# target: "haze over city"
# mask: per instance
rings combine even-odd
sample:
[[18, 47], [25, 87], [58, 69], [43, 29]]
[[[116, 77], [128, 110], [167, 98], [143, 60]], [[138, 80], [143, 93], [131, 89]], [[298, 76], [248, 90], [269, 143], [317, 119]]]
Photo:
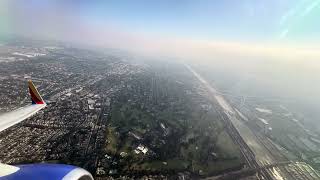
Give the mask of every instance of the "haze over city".
[[181, 56], [184, 52], [192, 50], [187, 56], [191, 54], [209, 58], [220, 52], [246, 55], [251, 54], [263, 56], [288, 56], [292, 58], [305, 56], [312, 57], [320, 55], [316, 51], [319, 46], [319, 33], [320, 23], [316, 20], [319, 15], [319, 1], [315, 0], [253, 1], [248, 0], [240, 1], [224, 1], [216, 2], [208, 0], [192, 1], [187, 0], [161, 1], [148, 1], [144, 0], [132, 1], [109, 1], [105, 2], [99, 1], [39, 1], [35, 0], [26, 2], [17, 0], [11, 1], [6, 0], [1, 2], [1, 33], [4, 38], [8, 34], [15, 34], [33, 37], [73, 42], [85, 44], [147, 52], [168, 53], [175, 53]]
[[[270, 0], [266, 1], [244, 0], [235, 1], [191, 0], [119, 0], [99, 1], [1, 0], [0, 5], [0, 82], [5, 88], [13, 87], [15, 92], [1, 88], [0, 112], [6, 112], [28, 103], [27, 95], [23, 94], [25, 79], [34, 79], [45, 99], [49, 100], [48, 107], [25, 122], [0, 133], [0, 147], [4, 153], [0, 154], [0, 162], [11, 163], [29, 162], [25, 157], [32, 157], [32, 162], [53, 161], [77, 165], [89, 170], [96, 178], [139, 177], [153, 175], [157, 177], [192, 178], [219, 176], [224, 173], [228, 177], [238, 173], [268, 179], [300, 179], [292, 175], [299, 168], [308, 170], [320, 178], [320, 116], [318, 112], [320, 105], [320, 0]], [[25, 139], [20, 140], [19, 148], [23, 149], [28, 143], [37, 145], [38, 149], [28, 153], [18, 150], [5, 157], [10, 151], [9, 143], [17, 141], [27, 131]], [[45, 135], [51, 138], [37, 142], [31, 138]], [[59, 150], [52, 150], [55, 145]]]

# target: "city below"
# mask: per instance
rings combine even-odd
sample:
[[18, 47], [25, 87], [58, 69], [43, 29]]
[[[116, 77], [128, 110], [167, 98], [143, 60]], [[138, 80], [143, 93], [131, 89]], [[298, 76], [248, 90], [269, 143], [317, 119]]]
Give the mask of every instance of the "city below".
[[265, 102], [258, 98], [245, 98], [221, 91], [199, 66], [169, 59], [142, 57], [121, 52], [113, 49], [97, 50], [78, 48], [66, 44], [26, 40], [12, 40], [0, 45], [0, 113], [4, 113], [26, 105], [31, 104], [27, 86], [27, 80], [32, 80], [47, 104], [46, 108], [26, 120], [0, 132], [0, 162], [8, 164], [43, 163], [41, 162], [72, 164], [83, 168], [91, 172], [95, 179], [209, 179], [284, 179], [320, 179], [320, 134], [305, 127], [302, 116], [291, 111], [284, 105]]

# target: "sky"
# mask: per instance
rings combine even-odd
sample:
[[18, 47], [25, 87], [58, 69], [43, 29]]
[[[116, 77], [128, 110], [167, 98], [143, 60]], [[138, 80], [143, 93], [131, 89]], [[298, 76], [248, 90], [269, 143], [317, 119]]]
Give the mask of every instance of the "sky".
[[[212, 72], [221, 71], [226, 74], [233, 74], [232, 78], [245, 89], [260, 87], [268, 91], [273, 91], [286, 96], [290, 95], [295, 98], [301, 100], [300, 105], [307, 103], [309, 108], [317, 112], [320, 105], [320, 84], [313, 82], [318, 82], [320, 78], [320, 0], [0, 0], [0, 39], [16, 35], [37, 39], [61, 41], [96, 47], [120, 49], [144, 55], [150, 55], [160, 57], [176, 57], [190, 60], [189, 63], [197, 63], [212, 68]], [[219, 80], [223, 81], [227, 80], [218, 76]], [[237, 85], [237, 89], [242, 90]]]
[[153, 52], [173, 54], [186, 54], [186, 56], [196, 56], [200, 54], [209, 57], [217, 52], [243, 54], [259, 54], [263, 53], [271, 55], [290, 57], [297, 56], [319, 57], [317, 51], [320, 39], [320, 0], [225, 0], [221, 1], [213, 0], [110, 0], [106, 1], [88, 0], [0, 0], [0, 36], [5, 37], [12, 34], [44, 39], [51, 39], [105, 47], [110, 47], [143, 52]]

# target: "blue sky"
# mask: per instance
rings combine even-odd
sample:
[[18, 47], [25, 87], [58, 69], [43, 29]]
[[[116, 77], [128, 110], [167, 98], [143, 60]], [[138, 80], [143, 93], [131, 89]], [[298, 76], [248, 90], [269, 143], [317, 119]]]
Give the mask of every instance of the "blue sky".
[[[15, 16], [16, 9], [28, 9], [35, 12], [39, 11], [39, 16], [42, 13], [52, 13], [55, 11], [62, 14], [66, 13], [71, 14], [77, 18], [78, 22], [91, 23], [111, 24], [126, 31], [145, 33], [152, 34], [205, 39], [212, 39], [256, 41], [264, 41], [275, 40], [286, 37], [290, 40], [311, 39], [318, 38], [320, 34], [319, 8], [320, 4], [320, 0], [269, 0], [265, 1], [259, 0], [226, 0], [222, 1], [212, 0], [116, 0], [100, 1], [94, 0], [86, 1], [82, 0], [78, 1], [50, 0], [36, 0], [26, 1], [12, 0], [9, 6], [11, 12], [9, 16]], [[303, 12], [313, 4], [317, 4], [302, 18], [300, 17]], [[286, 17], [285, 21], [282, 20]]]
[[[0, 6], [0, 35], [13, 34], [19, 34], [32, 37], [54, 39], [95, 45], [128, 49], [134, 47], [148, 48], [152, 46], [159, 49], [170, 48], [165, 46], [172, 44], [171, 49], [187, 44], [187, 48], [210, 49], [201, 45], [190, 43], [196, 41], [204, 41], [212, 43], [222, 42], [219, 47], [227, 48], [226, 43], [231, 44], [232, 48], [261, 52], [266, 43], [272, 46], [284, 43], [301, 45], [319, 44], [320, 36], [320, 0], [210, 0], [110, 0], [104, 1], [92, 0], [88, 1], [82, 0], [2, 0]], [[182, 39], [178, 44], [176, 39]], [[271, 53], [268, 48], [266, 52]], [[257, 44], [261, 47], [256, 48]]]
[[[300, 1], [302, 0], [270, 0], [266, 1], [258, 0], [240, 0], [238, 1], [230, 0], [219, 1], [211, 0], [138, 0], [134, 1], [130, 0], [122, 1], [109, 1], [102, 3], [99, 0], [98, 3], [82, 3], [70, 4], [70, 6], [80, 6], [80, 13], [84, 13], [94, 21], [96, 20], [104, 23], [108, 20], [126, 28], [147, 33], [166, 34], [170, 35], [206, 39], [223, 39], [254, 40], [268, 40], [276, 39], [283, 36], [283, 32], [288, 28], [292, 28], [293, 34], [291, 35], [291, 31], [286, 34], [289, 38], [296, 39], [307, 39], [316, 38], [312, 35], [319, 35], [319, 31], [320, 21], [316, 20], [320, 17], [318, 0]], [[303, 18], [299, 18], [300, 14], [314, 4], [317, 4]], [[284, 15], [286, 18], [285, 22], [283, 22]]]

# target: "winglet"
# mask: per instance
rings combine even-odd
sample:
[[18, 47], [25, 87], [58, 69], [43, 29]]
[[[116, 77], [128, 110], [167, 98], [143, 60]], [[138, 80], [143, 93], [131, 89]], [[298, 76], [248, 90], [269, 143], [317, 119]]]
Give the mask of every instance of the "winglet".
[[32, 104], [45, 104], [45, 103], [40, 95], [38, 91], [31, 80], [28, 81], [29, 91], [31, 96]]

